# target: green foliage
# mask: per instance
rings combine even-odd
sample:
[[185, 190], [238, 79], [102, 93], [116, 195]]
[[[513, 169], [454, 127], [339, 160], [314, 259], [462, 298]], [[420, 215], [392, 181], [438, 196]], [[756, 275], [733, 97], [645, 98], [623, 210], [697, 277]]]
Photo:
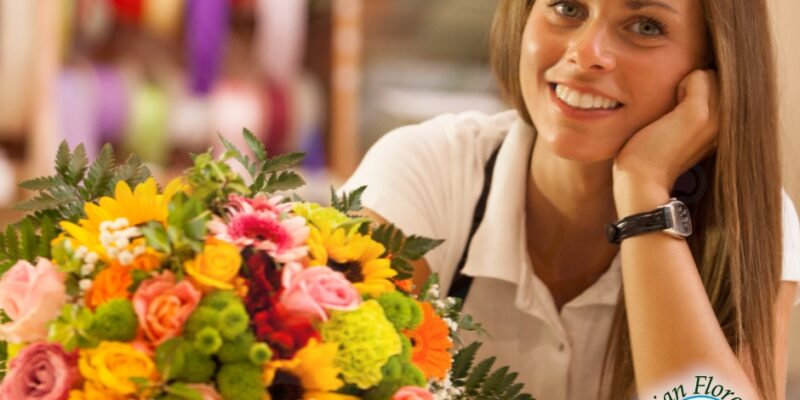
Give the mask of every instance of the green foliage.
[[213, 379], [217, 366], [216, 362], [209, 356], [194, 350], [194, 346], [184, 341], [182, 345], [183, 359], [183, 368], [179, 371], [173, 374], [174, 378], [180, 381], [184, 381], [194, 383], [201, 383], [208, 382]]
[[185, 174], [187, 180], [193, 188], [193, 196], [209, 207], [215, 214], [224, 214], [224, 206], [227, 202], [230, 194], [250, 195], [250, 191], [241, 176], [231, 169], [227, 162], [231, 156], [229, 152], [223, 154], [216, 160], [210, 151], [192, 156], [193, 165]]
[[94, 201], [104, 196], [112, 195], [116, 184], [120, 181], [125, 181], [132, 187], [144, 181], [152, 175], [136, 156], [129, 157], [125, 163], [116, 167], [113, 148], [107, 144], [103, 147], [94, 161], [90, 165], [85, 149], [82, 144], [71, 151], [65, 140], [59, 146], [56, 156], [55, 175], [36, 178], [22, 182], [19, 187], [38, 192], [36, 196], [15, 206], [17, 209], [38, 212], [52, 212], [57, 220], [76, 221], [84, 216], [83, 203]]
[[98, 344], [98, 340], [90, 333], [94, 317], [89, 309], [72, 304], [68, 304], [63, 307], [61, 313], [55, 321], [51, 322], [48, 338], [48, 342], [59, 342], [67, 351], [71, 351], [77, 348], [93, 348]]
[[241, 335], [231, 340], [225, 340], [216, 355], [220, 362], [225, 363], [231, 363], [249, 361], [250, 357], [250, 352], [252, 348], [256, 343], [256, 339], [252, 333], [248, 331]]
[[168, 381], [180, 375], [184, 367], [187, 351], [184, 351], [184, 347], [181, 339], [177, 338], [173, 338], [166, 341], [157, 347], [155, 353], [155, 363], [161, 377], [166, 381]]
[[384, 224], [377, 227], [372, 234], [373, 239], [385, 246], [387, 252], [382, 256], [391, 258], [391, 265], [398, 273], [396, 279], [400, 280], [412, 277], [413, 267], [409, 262], [421, 259], [424, 255], [444, 242], [445, 240], [431, 239], [415, 235], [407, 236], [398, 228], [391, 224]]
[[51, 218], [47, 215], [43, 215], [41, 220], [31, 216], [26, 217], [19, 222], [15, 224], [7, 226], [5, 232], [0, 232], [0, 275], [4, 273], [19, 260], [26, 260], [33, 263], [37, 257], [50, 258], [50, 243], [56, 236], [55, 227]]
[[176, 383], [166, 387], [165, 389], [166, 395], [162, 397], [165, 400], [203, 400], [203, 396], [197, 391], [181, 383]]
[[519, 374], [510, 372], [508, 366], [492, 370], [495, 360], [493, 356], [474, 365], [475, 356], [481, 345], [479, 342], [475, 342], [461, 349], [454, 357], [451, 372], [451, 379], [455, 387], [463, 388], [463, 392], [459, 398], [466, 399], [491, 400], [534, 400], [532, 396], [521, 392], [524, 384], [515, 382]]
[[349, 193], [343, 193], [341, 197], [338, 196], [333, 187], [331, 187], [331, 206], [343, 213], [349, 215], [354, 212], [362, 210], [361, 198], [363, 193], [367, 188], [366, 186], [362, 186]]
[[392, 291], [381, 295], [377, 300], [383, 309], [386, 317], [395, 327], [399, 331], [406, 329], [413, 329], [417, 327], [421, 321], [422, 313], [419, 306], [416, 301], [402, 293], [397, 291]]
[[247, 129], [243, 129], [243, 135], [246, 145], [256, 159], [252, 160], [221, 135], [219, 136], [229, 155], [240, 163], [248, 171], [253, 183], [248, 187], [251, 193], [273, 193], [277, 191], [286, 191], [295, 189], [302, 186], [305, 182], [298, 174], [291, 170], [305, 157], [305, 153], [287, 153], [270, 158], [264, 145], [254, 134]]

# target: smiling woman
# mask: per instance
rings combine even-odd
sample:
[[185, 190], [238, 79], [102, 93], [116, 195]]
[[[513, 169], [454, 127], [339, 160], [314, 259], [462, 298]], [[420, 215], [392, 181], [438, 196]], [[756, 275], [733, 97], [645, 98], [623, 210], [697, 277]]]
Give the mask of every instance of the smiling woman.
[[[790, 199], [782, 191], [777, 128], [775, 75], [766, 0], [735, 2], [724, 0], [499, 0], [492, 36], [492, 63], [503, 91], [516, 110], [490, 116], [472, 112], [445, 116], [391, 132], [375, 145], [343, 189], [368, 185], [363, 201], [373, 215], [392, 221], [405, 230], [448, 240], [419, 266], [415, 278], [418, 283], [431, 271], [441, 275], [442, 287], [464, 297], [464, 309], [484, 325], [491, 334], [484, 350], [521, 373], [527, 391], [542, 399], [629, 399], [637, 392], [645, 400], [674, 386], [664, 382], [693, 374], [710, 375], [743, 398], [782, 399], [785, 385], [787, 325], [800, 277], [800, 224]], [[678, 198], [687, 204], [694, 232], [685, 239], [663, 234], [670, 226], [664, 210], [682, 209], [669, 200], [688, 178], [691, 196]], [[606, 240], [604, 225], [615, 220], [616, 229], [625, 232], [620, 248]]]

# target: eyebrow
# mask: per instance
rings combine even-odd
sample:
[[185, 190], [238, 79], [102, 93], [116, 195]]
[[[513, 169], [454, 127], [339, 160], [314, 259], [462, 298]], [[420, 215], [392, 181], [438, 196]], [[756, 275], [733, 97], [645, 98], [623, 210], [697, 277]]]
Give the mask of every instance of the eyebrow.
[[652, 6], [662, 8], [673, 12], [678, 14], [678, 11], [670, 5], [664, 2], [656, 0], [628, 0], [626, 3], [626, 7], [630, 9], [635, 11], [639, 10], [643, 8]]

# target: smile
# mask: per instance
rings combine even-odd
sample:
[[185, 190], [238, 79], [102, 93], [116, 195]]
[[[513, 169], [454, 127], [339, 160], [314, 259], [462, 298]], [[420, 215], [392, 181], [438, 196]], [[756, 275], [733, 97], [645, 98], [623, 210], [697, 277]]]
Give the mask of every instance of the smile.
[[613, 99], [599, 95], [588, 93], [584, 93], [570, 88], [565, 85], [559, 84], [551, 84], [555, 93], [556, 97], [571, 107], [583, 110], [596, 110], [600, 109], [605, 110], [614, 109], [620, 107], [621, 103]]

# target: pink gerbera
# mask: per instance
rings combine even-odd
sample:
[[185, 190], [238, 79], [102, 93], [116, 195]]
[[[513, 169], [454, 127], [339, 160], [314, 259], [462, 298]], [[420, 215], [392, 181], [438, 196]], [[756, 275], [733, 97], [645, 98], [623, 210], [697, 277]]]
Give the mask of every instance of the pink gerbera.
[[208, 227], [217, 238], [237, 245], [243, 248], [249, 246], [265, 251], [276, 261], [282, 263], [295, 261], [305, 256], [308, 250], [306, 243], [309, 233], [309, 229], [304, 218], [290, 215], [291, 203], [280, 203], [281, 197], [269, 199], [264, 195], [260, 195], [253, 199], [249, 199], [231, 194], [229, 207], [227, 207], [228, 213], [227, 223], [217, 217], [208, 223]]

